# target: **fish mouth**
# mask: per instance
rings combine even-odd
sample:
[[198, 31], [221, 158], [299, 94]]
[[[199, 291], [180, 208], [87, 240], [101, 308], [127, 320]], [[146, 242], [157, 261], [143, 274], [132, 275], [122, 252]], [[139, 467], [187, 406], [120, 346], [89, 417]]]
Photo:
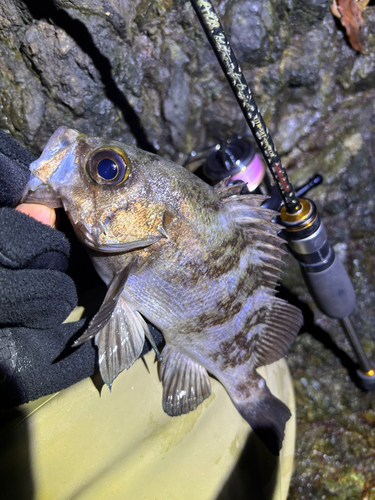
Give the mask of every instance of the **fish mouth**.
[[52, 209], [59, 208], [63, 207], [61, 199], [53, 190], [49, 185], [44, 183], [43, 181], [31, 174], [29, 182], [26, 186], [21, 198], [20, 203], [37, 203], [46, 205]]
[[93, 235], [82, 222], [73, 223], [75, 232], [80, 241], [85, 245], [90, 248], [94, 250], [100, 251], [100, 247], [102, 246], [99, 241], [100, 233], [99, 231], [95, 231]]
[[[78, 131], [64, 127], [60, 127], [54, 133], [48, 141], [40, 157], [30, 164], [30, 178], [21, 198], [21, 202], [28, 203], [37, 203], [44, 204], [51, 208], [61, 208], [63, 205], [60, 197], [52, 186], [59, 184], [59, 180], [66, 172], [59, 172], [65, 169], [60, 167], [65, 163], [64, 160], [74, 146], [77, 138], [80, 134]], [[53, 182], [52, 177], [56, 178]]]
[[112, 244], [104, 244], [100, 242], [100, 236], [104, 233], [103, 229], [98, 226], [100, 225], [95, 225], [91, 228], [91, 232], [82, 222], [76, 222], [78, 223], [73, 223], [75, 232], [79, 240], [85, 245], [91, 249], [99, 252], [106, 253], [122, 253], [123, 249], [119, 247], [116, 243]]
[[94, 226], [90, 232], [82, 222], [74, 223], [74, 230], [79, 240], [85, 245], [91, 249], [102, 253], [113, 254], [119, 254], [147, 247], [159, 241], [162, 237], [161, 235], [153, 236], [151, 235], [143, 239], [119, 243], [106, 243], [104, 244], [99, 241], [100, 236], [104, 231], [98, 225]]

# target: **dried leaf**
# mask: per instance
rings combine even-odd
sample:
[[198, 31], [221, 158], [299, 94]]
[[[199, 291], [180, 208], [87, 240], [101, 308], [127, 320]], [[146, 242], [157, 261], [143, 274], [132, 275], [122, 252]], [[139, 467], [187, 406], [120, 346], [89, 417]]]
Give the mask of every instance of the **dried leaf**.
[[356, 2], [358, 7], [361, 11], [361, 13], [368, 4], [369, 4], [370, 0], [357, 0], [357, 2]]
[[331, 10], [334, 15], [339, 18], [346, 31], [350, 43], [353, 48], [354, 49], [360, 52], [364, 52], [364, 48], [362, 44], [359, 31], [362, 24], [363, 24], [362, 11], [366, 7], [370, 0], [333, 0]]
[[333, 0], [331, 7], [331, 11], [334, 16], [340, 19], [342, 17], [340, 11], [339, 13], [338, 7], [337, 0]]

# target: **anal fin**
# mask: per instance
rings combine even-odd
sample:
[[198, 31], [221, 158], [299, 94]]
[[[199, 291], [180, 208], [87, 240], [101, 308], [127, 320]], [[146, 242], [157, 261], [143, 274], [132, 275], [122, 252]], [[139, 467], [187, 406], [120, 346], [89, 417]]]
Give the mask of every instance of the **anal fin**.
[[171, 416], [176, 416], [188, 413], [198, 407], [211, 393], [211, 385], [207, 371], [200, 365], [191, 360], [188, 356], [174, 349], [173, 347], [166, 345], [162, 352], [163, 362], [160, 366], [160, 378], [163, 384], [163, 408], [166, 413]]

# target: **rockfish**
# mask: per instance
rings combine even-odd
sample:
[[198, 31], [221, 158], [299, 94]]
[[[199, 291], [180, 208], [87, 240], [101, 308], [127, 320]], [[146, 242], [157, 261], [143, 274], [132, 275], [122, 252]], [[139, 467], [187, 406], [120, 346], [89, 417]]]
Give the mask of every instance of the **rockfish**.
[[257, 367], [269, 364], [284, 356], [302, 325], [301, 311], [275, 295], [275, 287], [281, 271], [283, 251], [281, 247], [283, 240], [276, 235], [280, 227], [272, 221], [277, 212], [260, 207], [265, 198], [258, 195], [239, 195], [241, 185], [227, 187], [224, 182], [213, 188], [179, 165], [131, 146], [97, 137], [90, 137], [62, 126], [51, 137], [40, 158], [31, 164], [31, 177], [24, 197], [25, 201], [38, 201], [55, 208], [63, 206], [77, 235], [86, 247], [95, 268], [109, 289], [100, 309], [76, 344], [94, 337], [99, 353], [99, 365], [102, 378], [109, 387], [120, 372], [129, 368], [141, 354], [146, 336], [157, 350], [144, 319], [162, 331], [165, 341], [159, 375], [163, 384], [163, 408], [168, 415], [175, 416], [194, 410], [210, 393], [209, 372], [223, 384], [238, 411], [273, 452], [277, 454], [283, 441], [285, 423], [290, 417], [289, 409], [270, 393], [263, 378], [256, 371]]

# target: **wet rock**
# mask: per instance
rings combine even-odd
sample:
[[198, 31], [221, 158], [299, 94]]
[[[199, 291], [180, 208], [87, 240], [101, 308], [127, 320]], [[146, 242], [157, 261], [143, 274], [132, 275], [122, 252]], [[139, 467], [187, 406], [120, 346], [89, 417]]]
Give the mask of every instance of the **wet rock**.
[[[10, 0], [3, 2], [0, 17], [0, 127], [9, 132], [36, 155], [59, 125], [66, 125], [90, 134], [105, 136], [140, 146], [182, 163], [191, 150], [199, 150], [233, 134], [248, 134], [246, 123], [188, 1], [156, 0], [45, 0]], [[364, 23], [362, 31], [366, 53], [358, 54], [350, 47], [344, 30], [330, 12], [331, 0], [216, 0], [215, 6], [229, 34], [243, 69], [294, 183], [301, 184], [315, 173], [323, 174], [324, 183], [309, 194], [318, 206], [332, 244], [349, 272], [357, 294], [357, 305], [351, 319], [368, 354], [375, 361], [375, 253], [375, 117], [375, 7], [372, 1], [363, 13]], [[298, 429], [295, 473], [289, 498], [364, 499], [374, 495], [374, 394], [362, 392], [353, 381], [356, 369], [350, 345], [340, 325], [320, 313], [310, 298], [295, 261], [289, 255], [283, 282], [303, 309], [306, 320], [304, 330], [290, 350], [289, 361], [296, 388]]]
[[296, 31], [303, 32], [315, 27], [320, 24], [328, 12], [332, 2], [329, 0], [289, 0], [288, 4], [291, 11], [291, 19], [293, 26]]
[[236, 2], [232, 2], [226, 13], [226, 17], [229, 21], [228, 26], [228, 30], [231, 42], [238, 58], [244, 63], [249, 63], [254, 66], [264, 66], [272, 62], [280, 56], [281, 50], [286, 41], [281, 30], [279, 16], [284, 17], [285, 2], [280, 2], [278, 9], [272, 1], [257, 0], [250, 2], [246, 0]]

